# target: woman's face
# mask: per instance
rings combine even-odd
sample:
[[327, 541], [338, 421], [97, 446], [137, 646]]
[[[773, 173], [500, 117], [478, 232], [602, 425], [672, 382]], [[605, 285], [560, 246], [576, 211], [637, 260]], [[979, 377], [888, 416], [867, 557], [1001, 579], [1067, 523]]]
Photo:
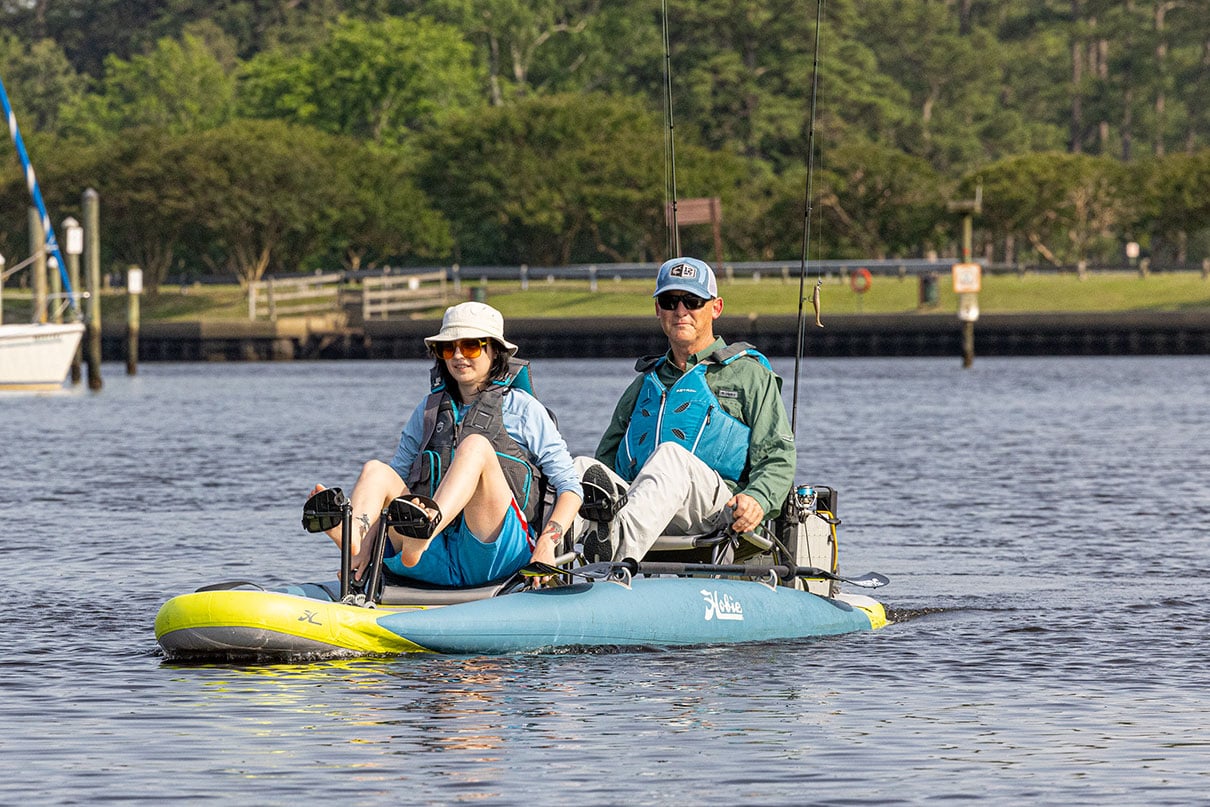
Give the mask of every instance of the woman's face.
[[495, 344], [489, 339], [464, 339], [440, 345], [448, 351], [452, 349], [452, 356], [445, 358], [445, 353], [441, 354], [451, 377], [462, 387], [481, 388], [488, 380], [489, 372], [496, 353]]

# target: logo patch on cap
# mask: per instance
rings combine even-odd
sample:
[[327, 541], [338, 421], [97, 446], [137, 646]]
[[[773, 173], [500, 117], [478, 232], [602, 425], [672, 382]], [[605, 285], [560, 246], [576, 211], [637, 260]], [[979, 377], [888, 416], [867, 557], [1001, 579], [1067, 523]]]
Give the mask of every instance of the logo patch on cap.
[[688, 264], [680, 264], [669, 269], [669, 277], [679, 277], [689, 279], [696, 279], [698, 276], [698, 271], [696, 267]]

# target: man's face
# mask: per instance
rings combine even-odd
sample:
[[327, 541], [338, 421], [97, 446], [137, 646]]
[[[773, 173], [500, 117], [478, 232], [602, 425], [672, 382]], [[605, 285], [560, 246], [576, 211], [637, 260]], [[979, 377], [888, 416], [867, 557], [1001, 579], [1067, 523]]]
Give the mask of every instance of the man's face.
[[[656, 299], [656, 311], [662, 327], [671, 344], [689, 353], [696, 352], [714, 341], [713, 321], [721, 315], [724, 301], [718, 297], [706, 300], [684, 291], [670, 291], [660, 294]], [[695, 310], [690, 306], [701, 303]]]

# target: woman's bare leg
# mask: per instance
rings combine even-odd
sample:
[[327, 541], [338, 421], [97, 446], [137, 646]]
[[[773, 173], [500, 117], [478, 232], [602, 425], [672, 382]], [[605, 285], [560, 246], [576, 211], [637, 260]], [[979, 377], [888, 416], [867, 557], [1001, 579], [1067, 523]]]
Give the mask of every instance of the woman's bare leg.
[[[464, 438], [459, 444], [453, 461], [433, 497], [441, 509], [442, 517], [433, 532], [438, 533], [454, 521], [458, 515], [462, 514], [470, 531], [483, 542], [490, 543], [498, 538], [507, 511], [513, 499], [513, 494], [505, 477], [494, 449], [485, 437], [476, 434]], [[399, 550], [403, 565], [410, 567], [417, 563], [430, 542], [406, 538], [392, 534], [392, 541]]]
[[[377, 460], [369, 460], [364, 466], [354, 486], [350, 499], [353, 517], [351, 549], [354, 578], [360, 580], [369, 559], [372, 541], [367, 541], [365, 537], [375, 535], [379, 527], [381, 510], [392, 500], [408, 492], [406, 485], [389, 465]], [[337, 526], [326, 532], [339, 547], [341, 543], [341, 528]], [[312, 495], [324, 487], [317, 484], [312, 491]]]

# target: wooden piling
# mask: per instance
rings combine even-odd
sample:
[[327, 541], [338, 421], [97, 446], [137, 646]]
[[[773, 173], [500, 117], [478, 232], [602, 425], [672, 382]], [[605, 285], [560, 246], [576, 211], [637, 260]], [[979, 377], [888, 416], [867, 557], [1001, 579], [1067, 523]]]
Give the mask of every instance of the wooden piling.
[[36, 258], [31, 266], [33, 297], [33, 321], [45, 324], [48, 320], [48, 305], [47, 266], [45, 246], [45, 236], [40, 216], [36, 208], [30, 206], [28, 218], [30, 254]]
[[[76, 310], [81, 290], [80, 265], [80, 255], [82, 251], [82, 231], [78, 222], [73, 217], [67, 217], [63, 223], [63, 230], [66, 240], [66, 256], [68, 276], [73, 296], [73, 302], [72, 311]], [[70, 369], [70, 378], [73, 386], [79, 384], [82, 379], [82, 360], [84, 349], [84, 344], [82, 339], [74, 354]]]
[[142, 291], [142, 270], [136, 266], [129, 266], [127, 272], [127, 335], [126, 368], [127, 375], [133, 375], [137, 374], [140, 321], [140, 299]]
[[84, 257], [89, 295], [87, 309], [87, 342], [88, 385], [90, 390], [100, 391], [103, 384], [101, 374], [102, 349], [100, 260], [99, 227], [99, 194], [90, 187], [82, 194], [82, 206], [84, 234]]

